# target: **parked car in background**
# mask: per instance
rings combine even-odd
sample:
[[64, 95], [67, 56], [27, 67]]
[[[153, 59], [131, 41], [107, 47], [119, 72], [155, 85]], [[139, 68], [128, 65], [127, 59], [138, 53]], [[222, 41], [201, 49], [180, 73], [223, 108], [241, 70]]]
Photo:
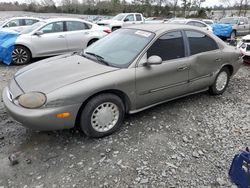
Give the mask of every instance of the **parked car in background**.
[[183, 24], [190, 25], [203, 28], [205, 30], [212, 32], [212, 27], [201, 21], [192, 19], [173, 19], [175, 20], [171, 20], [165, 23], [178, 24]]
[[245, 35], [247, 36], [242, 37], [241, 41], [237, 44], [237, 46], [241, 51], [241, 52], [244, 56], [243, 58], [244, 62], [249, 63], [250, 63], [250, 35]]
[[16, 17], [9, 19], [0, 23], [0, 29], [6, 28], [4, 29], [9, 29], [13, 30], [17, 32], [20, 32], [26, 28], [29, 27], [35, 23], [39, 22], [40, 21], [42, 20], [40, 18], [28, 17]]
[[145, 19], [145, 23], [163, 23], [167, 21], [168, 19], [164, 17], [149, 17]]
[[102, 27], [97, 25], [80, 19], [70, 18], [53, 18], [38, 22], [30, 27], [22, 31], [20, 36], [16, 39], [15, 44], [15, 48], [12, 54], [12, 59], [14, 64], [25, 64], [30, 62], [31, 58], [49, 56], [57, 55], [65, 53], [70, 52], [78, 51], [85, 48], [106, 35], [112, 31], [108, 27]]
[[133, 114], [161, 103], [188, 95], [207, 90], [214, 95], [222, 94], [226, 89], [230, 79], [238, 70], [242, 62], [240, 51], [228, 45], [211, 33], [200, 28], [186, 25], [166, 24], [140, 24], [120, 29], [103, 38], [87, 48], [81, 53], [76, 53], [53, 57], [25, 67], [17, 72], [14, 78], [3, 91], [3, 101], [10, 115], [25, 126], [40, 130], [53, 130], [71, 128], [76, 125], [80, 127], [86, 135], [93, 137], [102, 137], [112, 133], [122, 126], [125, 113]]
[[141, 24], [145, 22], [145, 20], [142, 14], [138, 13], [122, 13], [117, 15], [111, 19], [107, 20], [102, 20], [96, 23], [101, 26], [106, 26], [110, 28], [113, 31], [123, 27], [124, 26], [134, 24]]
[[227, 18], [222, 18], [219, 23], [213, 25], [213, 30], [216, 35], [220, 37], [230, 38], [233, 39], [238, 36], [246, 35], [250, 33], [250, 25], [249, 21], [247, 17], [225, 17]]

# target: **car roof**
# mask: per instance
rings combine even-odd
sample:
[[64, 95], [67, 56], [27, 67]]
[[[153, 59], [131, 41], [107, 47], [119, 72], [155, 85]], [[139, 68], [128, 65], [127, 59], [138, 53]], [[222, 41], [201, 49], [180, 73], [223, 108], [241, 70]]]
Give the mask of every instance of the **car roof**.
[[84, 20], [79, 18], [71, 18], [65, 17], [57, 18], [59, 17], [55, 18], [49, 18], [44, 21], [48, 22], [61, 21], [77, 21], [88, 22]]
[[199, 28], [199, 27], [187, 25], [183, 25], [171, 23], [163, 23], [159, 24], [143, 24], [133, 25], [125, 27], [123, 28], [127, 28], [143, 30], [151, 32], [158, 34], [160, 34], [167, 31], [173, 30], [190, 29], [205, 32], [204, 30]]
[[19, 19], [30, 19], [43, 20], [40, 18], [34, 17], [30, 17], [27, 16], [23, 17], [13, 17], [8, 19], [8, 20]]

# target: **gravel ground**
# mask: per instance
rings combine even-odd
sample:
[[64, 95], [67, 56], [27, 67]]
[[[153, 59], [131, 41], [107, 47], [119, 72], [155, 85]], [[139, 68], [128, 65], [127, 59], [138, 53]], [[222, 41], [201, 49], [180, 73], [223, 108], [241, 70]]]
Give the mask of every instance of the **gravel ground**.
[[[231, 81], [227, 90], [223, 95], [214, 97], [209, 95], [205, 92], [173, 101], [150, 109], [134, 115], [127, 116], [121, 130], [114, 134], [102, 139], [89, 139], [76, 129], [50, 132], [39, 132], [30, 130], [23, 127], [8, 116], [0, 100], [0, 187], [38, 187], [142, 187], [200, 187], [204, 186], [215, 187], [235, 187], [228, 178], [228, 172], [233, 156], [242, 149], [250, 145], [250, 139], [249, 135], [250, 129], [250, 66], [243, 65], [239, 72]], [[17, 69], [22, 67], [0, 65], [0, 94]], [[11, 164], [8, 157], [17, 159], [18, 164]]]

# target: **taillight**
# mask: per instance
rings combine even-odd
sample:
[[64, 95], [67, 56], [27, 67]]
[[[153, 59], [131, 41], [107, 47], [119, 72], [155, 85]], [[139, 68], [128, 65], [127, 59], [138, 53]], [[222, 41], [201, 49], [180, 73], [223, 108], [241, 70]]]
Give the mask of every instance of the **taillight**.
[[111, 34], [111, 29], [104, 29], [103, 31], [109, 34], [110, 32]]

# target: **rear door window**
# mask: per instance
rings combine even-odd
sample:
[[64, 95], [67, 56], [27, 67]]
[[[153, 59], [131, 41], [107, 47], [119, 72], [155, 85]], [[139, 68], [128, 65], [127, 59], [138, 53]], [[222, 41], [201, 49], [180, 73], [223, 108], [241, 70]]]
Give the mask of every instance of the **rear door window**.
[[248, 24], [249, 23], [247, 18], [244, 18], [245, 25], [246, 24]]
[[157, 40], [150, 48], [147, 53], [148, 58], [153, 55], [156, 55], [161, 57], [163, 61], [185, 57], [185, 52], [184, 43], [182, 35], [180, 31], [173, 31], [175, 32], [170, 32], [166, 34], [165, 34], [158, 39]]
[[74, 21], [67, 21], [66, 23], [67, 31], [76, 31], [89, 29], [88, 25], [82, 22]]
[[192, 55], [204, 52], [215, 50], [219, 49], [219, 48], [216, 42], [211, 38], [205, 34], [197, 31], [185, 31], [186, 35], [188, 39], [190, 50], [191, 55]]
[[37, 22], [38, 22], [38, 20], [32, 19], [25, 19], [25, 25], [32, 25]]
[[140, 14], [136, 14], [136, 21], [142, 21], [142, 18]]

